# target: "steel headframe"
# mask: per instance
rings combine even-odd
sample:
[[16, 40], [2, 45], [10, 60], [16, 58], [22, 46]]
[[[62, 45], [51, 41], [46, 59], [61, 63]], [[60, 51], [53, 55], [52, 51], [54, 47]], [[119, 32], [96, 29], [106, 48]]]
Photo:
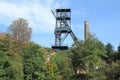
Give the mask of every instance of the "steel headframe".
[[55, 46], [58, 46], [56, 47], [61, 46], [62, 46], [64, 41], [69, 34], [70, 34], [73, 40], [76, 41], [77, 39], [77, 38], [73, 32], [71, 28], [71, 9], [55, 9], [57, 10], [53, 11], [52, 12], [56, 19], [56, 25], [54, 26], [56, 26], [54, 31], [55, 37]]

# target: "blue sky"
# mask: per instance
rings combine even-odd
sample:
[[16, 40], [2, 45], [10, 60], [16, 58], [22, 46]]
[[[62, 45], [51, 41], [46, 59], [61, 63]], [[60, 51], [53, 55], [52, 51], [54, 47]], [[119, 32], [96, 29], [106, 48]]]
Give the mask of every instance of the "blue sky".
[[[83, 40], [84, 38], [84, 22], [85, 20], [89, 21], [90, 25], [90, 31], [91, 33], [96, 35], [97, 38], [105, 44], [109, 42], [116, 48], [114, 49], [116, 49], [120, 42], [119, 29], [120, 31], [120, 0], [0, 0], [0, 31], [3, 32], [7, 31], [8, 26], [12, 23], [12, 21], [17, 19], [21, 17], [27, 19], [29, 23], [29, 26], [33, 29], [32, 40], [39, 44], [43, 46], [49, 47], [54, 44], [54, 35], [55, 21], [54, 17], [51, 12], [51, 9], [62, 8], [71, 8], [72, 12], [72, 28], [74, 32], [78, 38]], [[64, 45], [65, 44], [71, 45], [73, 42], [71, 37], [69, 36], [65, 41]]]

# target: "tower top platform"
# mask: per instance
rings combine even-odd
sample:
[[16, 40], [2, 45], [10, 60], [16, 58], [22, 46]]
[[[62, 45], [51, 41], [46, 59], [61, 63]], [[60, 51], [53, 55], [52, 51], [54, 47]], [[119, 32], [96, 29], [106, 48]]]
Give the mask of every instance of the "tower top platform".
[[56, 12], [71, 12], [71, 9], [56, 9]]

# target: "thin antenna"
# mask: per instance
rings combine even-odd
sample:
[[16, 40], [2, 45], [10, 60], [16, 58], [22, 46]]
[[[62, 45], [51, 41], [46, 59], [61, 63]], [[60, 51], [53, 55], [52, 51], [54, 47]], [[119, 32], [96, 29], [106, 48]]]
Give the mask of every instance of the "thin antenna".
[[56, 18], [56, 16], [53, 10], [51, 10], [51, 11], [55, 18]]

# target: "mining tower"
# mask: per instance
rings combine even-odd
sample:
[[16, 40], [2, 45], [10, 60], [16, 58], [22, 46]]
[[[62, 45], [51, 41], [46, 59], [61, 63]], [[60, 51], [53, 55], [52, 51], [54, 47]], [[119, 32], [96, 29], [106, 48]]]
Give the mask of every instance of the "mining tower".
[[52, 12], [56, 20], [55, 28], [54, 32], [55, 36], [55, 42], [54, 46], [52, 46], [53, 49], [58, 50], [68, 50], [69, 49], [67, 45], [63, 45], [63, 43], [67, 36], [70, 34], [72, 38], [74, 41], [78, 40], [74, 33], [73, 32], [71, 28], [71, 9], [56, 9], [54, 12], [52, 9]]

